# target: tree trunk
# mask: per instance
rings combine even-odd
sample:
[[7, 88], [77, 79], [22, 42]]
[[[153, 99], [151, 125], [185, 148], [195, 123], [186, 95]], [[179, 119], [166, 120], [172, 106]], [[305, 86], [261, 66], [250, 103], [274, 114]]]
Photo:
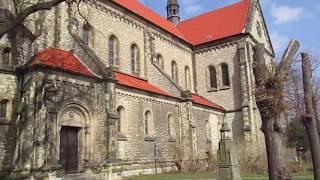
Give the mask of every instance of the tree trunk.
[[[262, 121], [262, 126], [261, 130], [263, 131], [265, 138], [266, 146], [268, 161], [268, 165], [269, 179], [272, 180], [287, 180], [291, 179], [287, 169], [286, 166], [286, 158], [284, 153], [285, 151], [285, 146], [283, 142], [284, 136], [284, 132], [282, 127], [277, 127], [279, 126], [277, 122], [286, 120], [284, 112], [279, 113], [273, 112], [271, 112], [268, 110], [264, 111], [261, 111]], [[267, 106], [271, 104], [270, 103], [266, 104], [262, 104], [261, 101], [258, 106], [268, 107]]]
[[316, 123], [319, 136], [320, 136], [320, 124], [318, 111], [316, 110], [318, 110], [317, 106], [318, 108], [316, 97], [315, 92], [313, 92], [312, 103], [313, 103], [313, 107], [315, 115], [315, 119]]
[[284, 83], [288, 75], [292, 62], [292, 60], [299, 47], [299, 43], [296, 41], [291, 41], [287, 49], [282, 58], [282, 60], [278, 66], [274, 68], [275, 72], [270, 69], [264, 58], [265, 50], [264, 44], [259, 44], [255, 46], [255, 58], [256, 62], [255, 69], [256, 90], [255, 94], [258, 108], [261, 114], [262, 121], [262, 125], [261, 129], [265, 136], [266, 147], [268, 160], [268, 164], [269, 180], [286, 180], [291, 179], [286, 166], [285, 147], [284, 139], [285, 129], [287, 122], [284, 103], [283, 92]]
[[304, 88], [305, 106], [306, 112], [303, 116], [303, 122], [306, 128], [310, 144], [310, 146], [312, 157], [314, 173], [314, 179], [316, 180], [320, 180], [320, 146], [319, 135], [316, 126], [316, 116], [314, 110], [312, 96], [313, 98], [312, 76], [311, 68], [311, 64], [309, 54], [305, 53], [301, 53], [302, 58], [303, 82]]

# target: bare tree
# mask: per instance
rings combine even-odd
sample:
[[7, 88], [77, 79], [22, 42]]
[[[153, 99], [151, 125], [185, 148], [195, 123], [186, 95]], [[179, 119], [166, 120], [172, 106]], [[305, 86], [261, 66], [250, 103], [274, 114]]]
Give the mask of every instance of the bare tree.
[[13, 8], [10, 6], [0, 8], [0, 39], [6, 36], [11, 44], [11, 48], [13, 63], [18, 64], [24, 61], [25, 56], [24, 56], [26, 49], [30, 49], [32, 42], [40, 35], [34, 32], [33, 32], [24, 25], [27, 19], [31, 15], [40, 11], [50, 10], [51, 8], [56, 6], [63, 2], [71, 3], [77, 0], [46, 0], [42, 1], [26, 0], [12, 0], [7, 3], [9, 4], [12, 3]]
[[285, 155], [284, 157], [285, 147], [284, 139], [285, 131], [285, 127], [287, 123], [284, 101], [284, 97], [283, 93], [284, 89], [284, 83], [288, 76], [292, 61], [300, 45], [298, 41], [292, 40], [288, 46], [282, 58], [281, 62], [277, 65], [274, 64], [272, 69], [269, 69], [264, 57], [265, 51], [264, 44], [258, 44], [255, 48], [256, 68], [255, 72], [260, 72], [255, 74], [256, 84], [257, 89], [255, 94], [257, 101], [257, 105], [261, 114], [262, 121], [262, 125], [261, 129], [265, 137], [268, 160], [268, 168], [270, 180], [280, 180], [291, 179], [287, 169]]
[[[284, 95], [285, 93], [286, 106], [286, 110], [289, 116], [300, 119], [301, 118], [301, 114], [305, 112], [304, 108], [305, 104], [304, 100], [303, 83], [303, 81], [301, 67], [301, 59], [298, 57], [296, 57], [293, 65], [290, 71], [289, 76], [285, 84]], [[313, 96], [312, 101], [317, 121], [318, 129], [319, 135], [320, 133], [320, 127], [318, 114], [320, 98], [320, 84], [319, 77], [315, 76], [313, 80], [312, 84], [313, 88]], [[315, 53], [311, 53], [314, 55], [310, 57], [312, 64], [312, 71], [314, 72], [314, 76], [319, 69], [320, 60], [319, 58]]]
[[312, 157], [314, 173], [314, 177], [316, 180], [320, 180], [320, 151], [319, 153], [320, 146], [319, 135], [316, 126], [317, 126], [316, 121], [316, 116], [315, 112], [313, 99], [314, 95], [312, 81], [312, 77], [311, 62], [309, 54], [305, 53], [301, 53], [302, 59], [303, 81], [304, 87], [305, 109], [306, 109], [305, 113], [302, 116], [303, 123], [306, 129], [308, 136]]

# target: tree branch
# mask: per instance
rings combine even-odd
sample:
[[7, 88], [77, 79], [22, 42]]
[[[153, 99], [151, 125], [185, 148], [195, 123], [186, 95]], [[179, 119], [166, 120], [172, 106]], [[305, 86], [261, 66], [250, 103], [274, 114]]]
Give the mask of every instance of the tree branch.
[[277, 67], [275, 76], [278, 80], [283, 81], [287, 78], [289, 71], [290, 70], [293, 59], [299, 48], [300, 47], [300, 43], [296, 40], [294, 40], [292, 39], [289, 44], [287, 48], [286, 49], [285, 53], [283, 54], [282, 59], [280, 63]]
[[[14, 29], [20, 25], [23, 24], [24, 20], [30, 15], [38, 11], [43, 10], [49, 10], [53, 7], [56, 6], [61, 3], [67, 1], [65, 0], [53, 0], [51, 1], [38, 3], [27, 8], [17, 14], [14, 20], [15, 21], [9, 22], [11, 23], [7, 22], [6, 24], [2, 25], [4, 27], [1, 27], [0, 32], [0, 38], [2, 38], [5, 34]], [[71, 1], [67, 3], [70, 3], [74, 1], [74, 0]]]

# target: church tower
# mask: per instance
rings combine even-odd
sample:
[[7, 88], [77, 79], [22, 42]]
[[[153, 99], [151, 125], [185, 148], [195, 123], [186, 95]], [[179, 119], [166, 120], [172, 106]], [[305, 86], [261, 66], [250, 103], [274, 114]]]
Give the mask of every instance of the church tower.
[[179, 5], [178, 0], [168, 0], [167, 3], [167, 8], [166, 6], [167, 12], [167, 20], [171, 21], [172, 23], [177, 24], [180, 22], [179, 9], [180, 6]]

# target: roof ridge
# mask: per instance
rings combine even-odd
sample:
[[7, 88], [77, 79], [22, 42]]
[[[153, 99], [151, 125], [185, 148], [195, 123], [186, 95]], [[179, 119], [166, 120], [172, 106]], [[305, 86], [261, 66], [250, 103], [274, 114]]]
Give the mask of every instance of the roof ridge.
[[101, 78], [103, 77], [99, 75], [92, 71], [79, 57], [73, 52], [69, 51], [72, 55], [76, 57], [77, 60], [89, 70], [89, 72], [96, 76], [100, 78]]
[[[130, 76], [129, 74], [123, 73], [119, 71], [114, 71], [116, 79], [117, 80], [119, 84], [133, 88], [143, 91], [145, 91], [157, 94], [175, 98], [179, 98], [178, 97], [167, 91], [149, 82], [144, 80], [140, 81], [138, 81], [142, 79], [140, 78], [138, 78], [134, 76]], [[123, 79], [126, 77], [133, 78], [133, 80]], [[121, 77], [122, 76], [124, 77]]]
[[[246, 1], [251, 1], [249, 0], [240, 0], [240, 1], [233, 3], [225, 5], [226, 6], [219, 7], [215, 9], [213, 9], [198, 15], [192, 17], [184, 20], [179, 23], [181, 23], [194, 19], [199, 17], [204, 16], [211, 13], [215, 12], [220, 11], [226, 8], [238, 5], [245, 2]], [[177, 25], [179, 25], [178, 23]]]
[[[208, 12], [191, 18], [183, 21], [176, 25], [167, 20], [162, 16], [158, 13], [137, 0], [112, 0], [112, 2], [124, 9], [131, 12], [137, 16], [149, 22], [163, 30], [171, 34], [175, 37], [180, 39], [189, 45], [198, 45], [213, 41], [238, 34], [242, 33], [244, 28], [243, 21], [241, 18], [244, 15], [244, 9], [247, 10], [247, 6], [243, 3], [249, 3], [252, 0], [242, 0], [238, 2], [215, 9]], [[212, 27], [205, 27], [199, 30], [199, 32], [207, 30], [213, 32], [213, 29], [218, 32], [214, 36], [210, 35], [206, 35], [202, 34], [197, 36], [190, 34], [193, 30], [196, 25], [187, 26], [183, 25], [189, 22], [202, 16], [206, 16], [208, 14], [216, 12], [218, 14], [222, 14], [224, 9], [229, 9], [225, 15], [229, 17], [229, 21], [233, 21], [235, 25], [231, 25], [230, 23], [226, 25], [220, 25], [216, 27], [210, 26]], [[232, 15], [239, 13], [240, 18], [234, 17]], [[239, 30], [241, 25], [241, 31]]]
[[[35, 53], [30, 62], [26, 67], [30, 67], [35, 65], [48, 66], [46, 67], [57, 69], [74, 73], [92, 77], [95, 77], [102, 78], [91, 70], [75, 53], [60, 48], [52, 47], [48, 47], [50, 48], [45, 48], [40, 50], [39, 52]], [[77, 68], [79, 69], [75, 69], [75, 66], [79, 67]]]
[[148, 80], [138, 76], [127, 73], [119, 70], [115, 70], [113, 71], [124, 75], [129, 76], [133, 78], [135, 78], [143, 81], [148, 82]]

